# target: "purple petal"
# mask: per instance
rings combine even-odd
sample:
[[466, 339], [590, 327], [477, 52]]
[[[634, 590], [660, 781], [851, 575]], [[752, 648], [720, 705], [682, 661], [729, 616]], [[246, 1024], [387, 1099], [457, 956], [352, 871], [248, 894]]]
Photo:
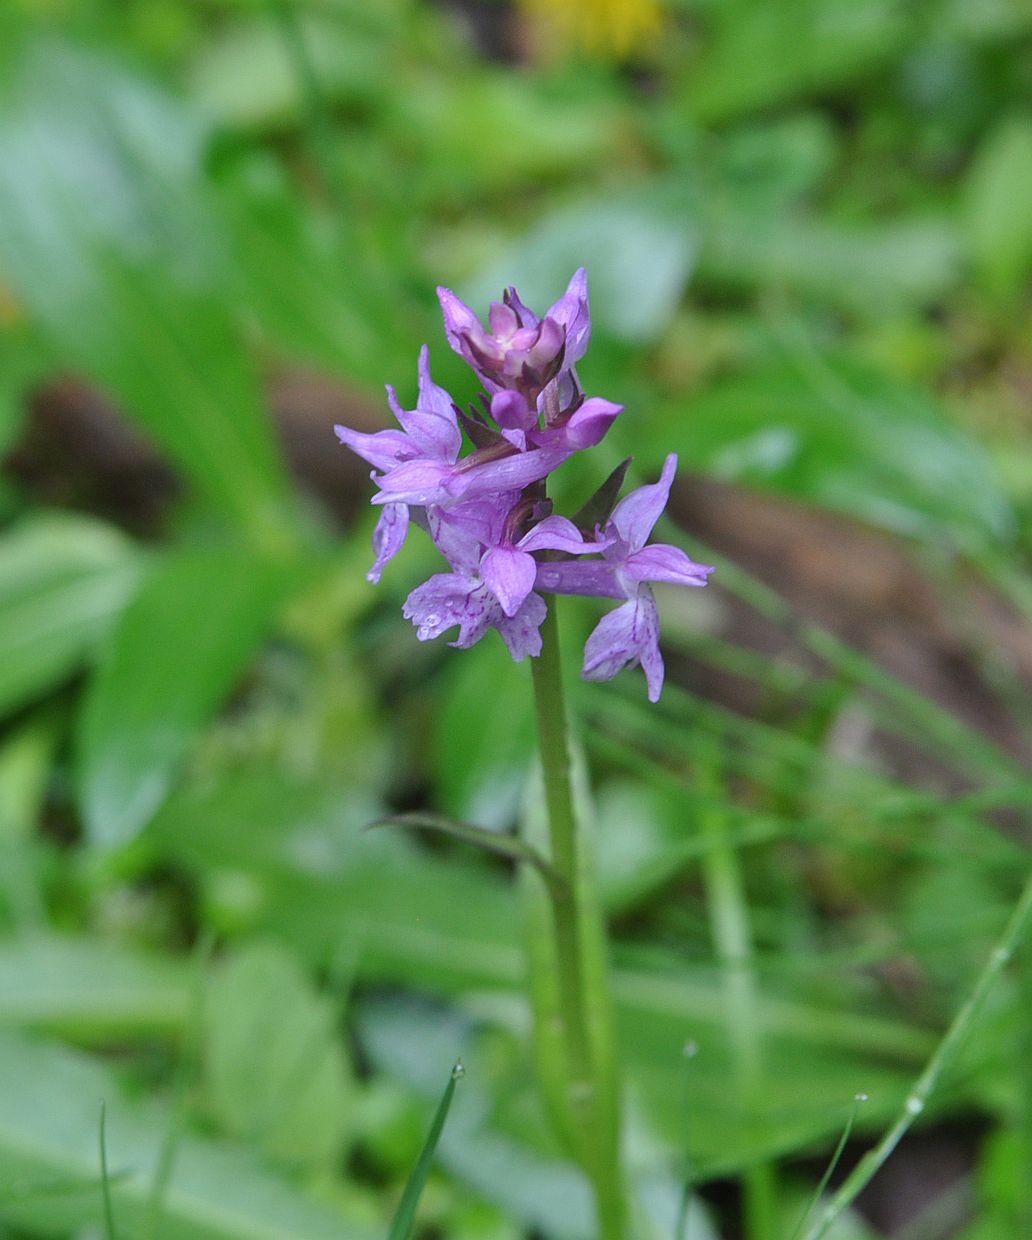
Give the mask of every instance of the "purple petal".
[[428, 527], [436, 546], [455, 569], [475, 575], [485, 548], [494, 546], [500, 543], [506, 516], [518, 498], [518, 492], [461, 502], [449, 508], [433, 507], [428, 511]]
[[516, 454], [477, 465], [456, 477], [452, 492], [457, 497], [471, 497], [495, 491], [521, 490], [531, 483], [543, 479], [571, 455], [570, 449], [561, 445]]
[[466, 339], [471, 334], [475, 339], [483, 335], [483, 328], [474, 312], [449, 289], [439, 285], [437, 292], [443, 315], [446, 336], [452, 349], [472, 365], [472, 359]]
[[376, 554], [375, 562], [367, 574], [369, 582], [378, 583], [381, 578], [383, 567], [400, 549], [405, 541], [409, 525], [409, 512], [406, 504], [389, 504], [384, 506], [372, 538], [373, 549]]
[[544, 318], [533, 340], [528, 340], [526, 362], [533, 367], [545, 370], [551, 370], [562, 352], [565, 360], [564, 350], [565, 340], [563, 328], [554, 319]]
[[526, 431], [537, 425], [538, 417], [536, 410], [530, 407], [525, 399], [519, 392], [507, 390], [493, 396], [490, 407], [491, 415], [499, 427]]
[[632, 552], [638, 551], [645, 545], [652, 530], [666, 506], [677, 465], [677, 454], [669, 454], [666, 459], [660, 479], [657, 483], [636, 489], [619, 502], [614, 510], [611, 521]]
[[516, 429], [504, 429], [500, 432], [503, 438], [520, 452], [524, 452], [528, 451], [528, 444], [527, 437], [524, 431]]
[[513, 308], [506, 304], [495, 302], [489, 307], [489, 318], [490, 330], [496, 337], [505, 338], [511, 337], [521, 326]]
[[537, 563], [531, 555], [515, 548], [505, 547], [493, 547], [486, 552], [480, 564], [480, 573], [483, 580], [500, 604], [507, 617], [514, 617], [534, 587], [537, 567]]
[[564, 357], [564, 368], [570, 368], [585, 354], [590, 339], [591, 327], [586, 270], [582, 267], [575, 272], [564, 294], [546, 313], [545, 318], [551, 318], [565, 328], [566, 338], [566, 349]]
[[585, 648], [583, 675], [585, 679], [599, 681], [609, 680], [625, 667], [641, 663], [647, 679], [649, 700], [653, 702], [659, 699], [664, 675], [663, 660], [658, 646], [659, 618], [654, 599], [648, 587], [643, 587], [636, 597], [605, 615], [588, 638]]
[[439, 455], [451, 462], [456, 461], [461, 447], [462, 437], [457, 421], [454, 401], [446, 390], [433, 382], [430, 371], [428, 347], [424, 345], [421, 349], [419, 363], [419, 395], [417, 405], [418, 413], [422, 415], [420, 425], [439, 450]]
[[388, 401], [394, 415], [411, 441], [408, 457], [420, 455], [453, 463], [458, 458], [462, 440], [452, 399], [446, 390], [433, 383], [430, 375], [428, 348], [424, 345], [421, 351], [419, 366], [419, 394], [416, 411], [408, 411], [402, 408], [393, 385], [387, 385]]
[[409, 460], [419, 454], [416, 446], [402, 431], [392, 430], [385, 430], [373, 433], [362, 433], [337, 424], [334, 429], [339, 440], [346, 446], [369, 463], [382, 470], [389, 470], [403, 461]]
[[575, 449], [584, 449], [598, 445], [624, 406], [597, 397], [588, 399], [572, 416], [564, 428], [566, 440]]
[[650, 544], [628, 556], [623, 566], [623, 572], [633, 581], [667, 582], [685, 586], [704, 586], [713, 568], [695, 563], [681, 548], [666, 544]]
[[602, 560], [582, 560], [578, 561], [545, 562], [538, 564], [535, 588], [546, 593], [626, 599], [627, 593], [617, 580], [616, 571], [612, 565]]
[[402, 608], [404, 616], [412, 620], [417, 629], [417, 638], [421, 641], [431, 640], [457, 625], [460, 630], [458, 638], [450, 644], [466, 649], [476, 643], [496, 620], [502, 617], [501, 609], [487, 588], [464, 574], [436, 574], [411, 592]]
[[547, 614], [547, 604], [537, 593], [531, 593], [516, 614], [511, 618], [503, 617], [496, 623], [513, 659], [518, 662], [528, 656], [536, 657], [540, 654], [542, 643], [539, 629]]
[[514, 287], [509, 287], [504, 295], [505, 302], [514, 310], [518, 317], [522, 327], [537, 328], [539, 321], [537, 315], [523, 303]]
[[571, 520], [554, 514], [537, 523], [517, 544], [522, 550], [528, 552], [547, 549], [564, 551], [581, 554], [602, 549], [598, 544], [585, 544], [583, 536]]
[[418, 459], [398, 465], [377, 480], [381, 490], [371, 501], [374, 505], [397, 503], [402, 503], [425, 506], [430, 504], [448, 502], [450, 496], [443, 488], [452, 475], [452, 467], [445, 463], [424, 459]]

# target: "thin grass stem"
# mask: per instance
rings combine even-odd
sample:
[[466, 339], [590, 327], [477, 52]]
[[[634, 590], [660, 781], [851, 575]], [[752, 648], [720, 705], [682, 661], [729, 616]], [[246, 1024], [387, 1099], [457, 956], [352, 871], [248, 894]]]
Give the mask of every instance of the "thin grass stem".
[[115, 1224], [106, 1146], [106, 1104], [102, 1101], [100, 1110], [99, 1131], [99, 1151], [106, 1240], [117, 1240], [117, 1232]]
[[953, 1063], [975, 1023], [989, 992], [1021, 941], [1032, 919], [1032, 876], [1027, 882], [1000, 938], [990, 954], [972, 989], [906, 1098], [897, 1118], [874, 1148], [867, 1153], [833, 1196], [819, 1218], [805, 1235], [804, 1240], [821, 1240], [841, 1214], [848, 1208], [881, 1168], [917, 1118], [924, 1110], [930, 1097], [944, 1074]]

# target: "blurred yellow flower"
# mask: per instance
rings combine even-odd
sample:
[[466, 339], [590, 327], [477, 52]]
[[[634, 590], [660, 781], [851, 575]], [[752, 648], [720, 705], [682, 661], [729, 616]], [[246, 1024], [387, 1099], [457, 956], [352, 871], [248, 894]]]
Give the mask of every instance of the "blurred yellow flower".
[[21, 310], [13, 294], [4, 284], [0, 281], [0, 327], [9, 327], [18, 324], [22, 318]]
[[652, 40], [661, 29], [662, 15], [659, 0], [520, 0], [521, 7], [548, 34], [565, 45], [572, 45], [597, 54], [621, 57], [627, 56]]

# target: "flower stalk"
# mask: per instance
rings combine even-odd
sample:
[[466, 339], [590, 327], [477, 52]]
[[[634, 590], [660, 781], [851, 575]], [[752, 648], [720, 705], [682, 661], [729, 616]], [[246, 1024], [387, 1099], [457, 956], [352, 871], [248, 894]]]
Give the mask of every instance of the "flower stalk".
[[600, 1240], [623, 1240], [625, 1233], [625, 1203], [619, 1163], [618, 1102], [598, 1048], [610, 1031], [592, 1031], [593, 1020], [607, 1019], [610, 1009], [608, 994], [589, 995], [589, 986], [604, 985], [604, 978], [587, 978], [585, 966], [583, 874], [586, 861], [579, 831], [572, 776], [569, 731], [563, 690], [556, 603], [553, 596], [541, 627], [542, 645], [540, 656], [532, 661], [534, 691], [551, 863], [560, 881], [550, 889], [551, 922], [567, 1106], [579, 1159], [591, 1183], [595, 1200]]

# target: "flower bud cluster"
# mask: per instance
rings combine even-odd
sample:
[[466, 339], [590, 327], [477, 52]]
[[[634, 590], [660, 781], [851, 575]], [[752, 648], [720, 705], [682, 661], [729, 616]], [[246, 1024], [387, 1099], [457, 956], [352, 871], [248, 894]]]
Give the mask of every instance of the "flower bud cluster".
[[401, 429], [365, 434], [337, 425], [338, 439], [373, 466], [381, 515], [373, 537], [375, 561], [368, 575], [374, 583], [404, 542], [412, 520], [428, 532], [451, 570], [431, 577], [409, 595], [403, 609], [424, 641], [458, 628], [453, 646], [467, 648], [497, 628], [515, 661], [541, 653], [540, 627], [548, 610], [543, 594], [573, 594], [614, 599], [620, 604], [603, 618], [586, 642], [583, 675], [590, 680], [610, 680], [621, 668], [640, 663], [646, 675], [650, 700], [657, 701], [663, 681], [658, 612], [649, 582], [703, 586], [710, 572], [674, 546], [647, 542], [665, 507], [676, 467], [676, 456], [668, 455], [659, 482], [633, 491], [615, 505], [607, 483], [585, 507], [592, 517], [579, 523], [554, 513], [546, 492], [546, 478], [576, 452], [598, 444], [623, 408], [600, 397], [585, 397], [574, 368], [587, 349], [591, 331], [586, 272], [577, 271], [563, 296], [539, 319], [510, 288], [490, 310], [488, 328], [450, 289], [438, 289], [448, 343], [476, 373], [484, 388], [480, 409], [463, 412], [431, 378], [427, 346], [420, 352], [417, 408], [403, 410], [393, 388], [387, 387], [389, 404]]

